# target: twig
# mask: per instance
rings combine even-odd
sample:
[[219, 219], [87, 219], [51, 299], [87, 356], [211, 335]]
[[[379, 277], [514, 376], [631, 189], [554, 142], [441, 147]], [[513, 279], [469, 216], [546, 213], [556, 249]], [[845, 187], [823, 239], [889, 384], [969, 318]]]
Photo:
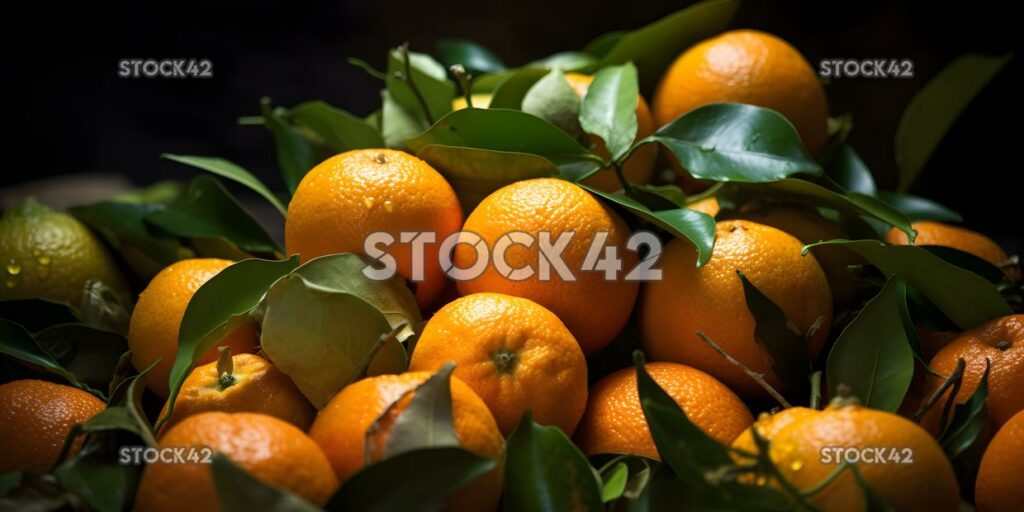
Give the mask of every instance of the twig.
[[[960, 357], [953, 371], [943, 382], [928, 398], [915, 413], [912, 417], [912, 421], [919, 422], [929, 409], [930, 410], [945, 393], [950, 386], [954, 386], [952, 397], [955, 397], [962, 379], [966, 364], [964, 359]], [[942, 424], [944, 426], [950, 404], [948, 401], [944, 407]]]
[[764, 380], [764, 374], [756, 372], [730, 355], [721, 347], [704, 333], [699, 330], [696, 333], [704, 342], [734, 365], [741, 369], [771, 395], [784, 408], [791, 408], [792, 406], [784, 397], [769, 384]]
[[399, 52], [403, 60], [404, 66], [404, 73], [397, 74], [396, 78], [404, 81], [409, 87], [419, 103], [424, 113], [426, 119], [431, 126], [435, 123], [425, 98], [415, 84], [412, 75], [411, 60], [409, 50], [409, 43], [407, 42], [398, 47]]
[[355, 380], [361, 379], [365, 377], [373, 360], [379, 351], [383, 348], [386, 343], [393, 340], [397, 341], [398, 333], [405, 329], [406, 323], [402, 322], [389, 332], [380, 336], [373, 345], [365, 358], [361, 363], [359, 369], [356, 374]]
[[471, 95], [471, 87], [474, 76], [466, 71], [466, 69], [460, 64], [454, 64], [449, 69], [459, 84], [463, 92], [468, 108], [474, 108]]

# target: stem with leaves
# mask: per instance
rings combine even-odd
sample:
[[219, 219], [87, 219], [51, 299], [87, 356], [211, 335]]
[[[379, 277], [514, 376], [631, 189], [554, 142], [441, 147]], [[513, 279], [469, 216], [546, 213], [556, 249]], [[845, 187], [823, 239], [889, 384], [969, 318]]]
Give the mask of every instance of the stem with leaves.
[[953, 371], [931, 395], [927, 399], [915, 413], [912, 417], [912, 421], [919, 422], [927, 412], [932, 408], [952, 385], [953, 389], [950, 400], [945, 404], [942, 415], [942, 421], [939, 425], [945, 425], [951, 406], [952, 402], [959, 390], [965, 369], [966, 363], [964, 359], [960, 357]]
[[395, 78], [405, 82], [408, 86], [419, 103], [426, 119], [431, 126], [435, 121], [430, 111], [427, 101], [415, 84], [413, 79], [411, 61], [408, 41], [399, 46], [398, 50], [404, 65], [404, 72], [395, 72]]
[[729, 354], [719, 345], [711, 339], [704, 333], [698, 330], [696, 333], [703, 341], [732, 364], [738, 367], [742, 370], [765, 390], [784, 408], [791, 408], [792, 406], [787, 400], [764, 379], [764, 374], [753, 370]]

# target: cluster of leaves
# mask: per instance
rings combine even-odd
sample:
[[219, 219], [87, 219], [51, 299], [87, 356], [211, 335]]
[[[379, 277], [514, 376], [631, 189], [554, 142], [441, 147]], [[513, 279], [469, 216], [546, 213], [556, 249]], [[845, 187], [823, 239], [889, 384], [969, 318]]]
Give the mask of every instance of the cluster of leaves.
[[[905, 193], [959, 113], [1008, 60], [968, 55], [952, 63], [916, 97], [904, 114], [897, 137], [895, 160], [900, 178], [899, 191], [878, 191], [871, 172], [845, 140], [852, 126], [849, 116], [834, 120], [829, 146], [816, 158], [808, 153], [792, 125], [776, 112], [751, 105], [717, 104], [697, 108], [637, 141], [636, 97], [649, 91], [672, 59], [688, 46], [725, 29], [738, 6], [737, 0], [706, 0], [634, 31], [605, 34], [578, 51], [560, 53], [511, 69], [487, 49], [469, 41], [445, 40], [438, 45], [438, 59], [403, 46], [388, 51], [385, 72], [357, 59], [350, 61], [382, 81], [381, 108], [362, 118], [317, 100], [286, 108], [262, 101], [259, 116], [240, 119], [241, 124], [265, 126], [274, 139], [285, 193], [275, 193], [244, 168], [220, 158], [165, 154], [167, 159], [208, 172], [185, 185], [167, 184], [70, 211], [101, 235], [143, 282], [169, 263], [195, 255], [243, 259], [206, 283], [188, 304], [171, 375], [170, 413], [178, 390], [200, 354], [241, 322], [258, 322], [263, 352], [318, 406], [345, 385], [369, 373], [403, 370], [422, 320], [411, 293], [400, 279], [370, 283], [360, 271], [369, 261], [353, 254], [327, 256], [298, 265], [241, 205], [222, 180], [250, 189], [284, 217], [288, 199], [306, 172], [329, 155], [353, 149], [387, 147], [409, 150], [443, 173], [468, 209], [501, 185], [550, 175], [579, 183], [596, 173], [616, 173], [622, 191], [588, 191], [624, 213], [632, 225], [686, 240], [696, 248], [701, 266], [713, 256], [715, 219], [686, 206], [715, 194], [726, 216], [750, 204], [793, 203], [813, 208], [859, 239], [822, 241], [805, 247], [843, 246], [865, 260], [858, 272], [874, 297], [852, 310], [823, 365], [807, 358], [805, 334], [794, 330], [784, 312], [739, 271], [759, 341], [790, 390], [809, 396], [813, 406], [845, 385], [868, 406], [894, 412], [904, 400], [917, 362], [925, 366], [914, 325], [964, 329], [1012, 312], [1007, 300], [1013, 293], [1000, 269], [967, 253], [935, 247], [890, 246], [878, 240], [892, 226], [913, 237], [912, 220], [961, 221], [955, 211]], [[788, 510], [805, 506], [799, 490], [746, 484], [737, 475], [750, 470], [775, 478], [764, 456], [746, 460], [704, 435], [647, 375], [638, 359], [639, 395], [663, 463], [632, 456], [586, 458], [559, 429], [537, 425], [527, 415], [507, 442], [504, 509], [513, 510], [608, 509], [659, 510], [691, 504], [700, 509]], [[140, 374], [131, 375], [124, 335], [130, 304], [111, 305], [100, 289], [81, 308], [35, 300], [0, 302], [0, 362], [10, 377], [42, 371], [108, 399], [109, 409], [78, 429], [89, 436], [80, 454], [62, 461], [45, 482], [29, 475], [4, 475], [3, 490], [55, 497], [58, 503], [84, 502], [97, 511], [130, 507], [139, 468], [113, 464], [113, 449], [126, 444], [153, 445], [153, 427], [141, 405]], [[436, 503], [493, 467], [495, 462], [462, 450], [453, 437], [448, 367], [418, 387], [409, 406], [394, 422], [384, 454], [340, 489], [326, 509], [419, 508]], [[267, 486], [222, 457], [215, 458], [213, 471], [224, 509], [317, 510], [297, 497]], [[654, 143], [680, 162], [693, 177], [717, 183], [704, 196], [688, 197], [677, 186], [629, 183], [621, 166], [640, 146]], [[966, 403], [953, 408], [953, 420], [940, 439], [953, 459], [969, 450], [984, 423], [985, 384]], [[595, 76], [582, 100], [565, 81], [567, 71]], [[490, 108], [472, 108], [473, 94], [490, 94]], [[452, 111], [455, 97], [464, 95], [469, 108]], [[884, 507], [865, 484], [868, 502]]]

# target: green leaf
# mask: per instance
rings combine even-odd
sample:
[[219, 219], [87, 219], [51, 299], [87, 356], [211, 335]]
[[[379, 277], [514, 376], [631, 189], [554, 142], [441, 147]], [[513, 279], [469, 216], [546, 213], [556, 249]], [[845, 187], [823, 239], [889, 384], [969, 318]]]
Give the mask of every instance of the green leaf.
[[585, 132], [601, 137], [613, 160], [619, 160], [633, 144], [637, 131], [637, 119], [636, 112], [639, 90], [636, 67], [631, 63], [627, 63], [620, 66], [611, 66], [603, 69], [596, 74], [584, 97], [579, 115], [579, 122]]
[[653, 210], [665, 210], [686, 207], [688, 203], [686, 195], [681, 188], [673, 184], [665, 185], [646, 185], [634, 186], [633, 190], [637, 197], [637, 200]]
[[211, 471], [221, 509], [225, 512], [250, 512], [254, 510], [264, 510], [270, 512], [316, 512], [322, 509], [287, 491], [269, 485], [249, 473], [219, 452], [213, 456]]
[[290, 117], [295, 125], [306, 129], [314, 133], [335, 152], [342, 152], [356, 149], [373, 148], [381, 148], [384, 144], [384, 140], [378, 130], [365, 121], [345, 111], [318, 100], [303, 103], [289, 109]]
[[138, 373], [119, 382], [111, 394], [107, 408], [102, 411], [80, 426], [81, 432], [95, 434], [104, 432], [121, 431], [129, 432], [137, 436], [149, 447], [156, 447], [153, 427], [149, 422], [141, 404], [141, 400], [144, 384], [142, 377], [158, 363], [155, 362]]
[[[645, 90], [649, 90], [661, 76], [670, 63], [680, 55], [688, 47], [725, 29], [741, 3], [736, 0], [706, 0], [671, 14], [655, 22], [615, 39], [615, 43], [612, 47], [607, 40], [601, 44], [611, 46], [599, 61], [588, 69], [595, 70], [632, 61], [638, 68], [641, 86]], [[587, 46], [595, 51], [595, 44]]]
[[193, 179], [184, 195], [166, 209], [152, 212], [145, 217], [145, 221], [158, 227], [171, 234], [184, 238], [214, 239], [228, 242], [247, 252], [256, 253], [278, 254], [283, 252], [272, 238], [263, 228], [226, 189], [218, 180], [208, 176], [198, 176]]
[[127, 336], [131, 311], [133, 306], [128, 298], [127, 292], [116, 290], [100, 281], [92, 280], [86, 282], [78, 309], [78, 313], [83, 323], [89, 326]]
[[[415, 388], [408, 406], [393, 421], [389, 428], [383, 429], [388, 433], [384, 449], [385, 458], [421, 448], [451, 446], [460, 446], [453, 422], [451, 392], [451, 374], [455, 365], [449, 362], [429, 378]], [[385, 411], [370, 430], [381, 431], [383, 426], [379, 423], [389, 414]], [[366, 438], [368, 447], [364, 453], [371, 454], [371, 436], [368, 431]]]
[[342, 485], [325, 507], [328, 512], [363, 511], [430, 510], [441, 505], [445, 498], [495, 467], [497, 462], [457, 447], [437, 447], [406, 452], [365, 467]]
[[104, 398], [102, 393], [91, 388], [78, 380], [75, 375], [62, 366], [56, 359], [40, 347], [32, 336], [20, 325], [12, 321], [0, 319], [0, 354], [6, 355], [23, 362], [40, 367], [43, 371], [60, 376], [73, 385], [90, 392], [101, 398]]
[[914, 370], [914, 356], [903, 319], [907, 315], [906, 284], [898, 277], [890, 278], [878, 295], [868, 302], [853, 321], [843, 330], [828, 356], [826, 377], [830, 388], [834, 391], [841, 385], [847, 385], [864, 406], [892, 412], [897, 412], [910, 386]]
[[241, 261], [226, 268], [203, 284], [190, 299], [179, 329], [178, 349], [169, 378], [170, 391], [167, 410], [163, 418], [158, 421], [157, 428], [173, 413], [174, 402], [182, 384], [194, 365], [197, 358], [213, 347], [215, 343], [244, 323], [251, 321], [248, 316], [260, 302], [270, 285], [298, 266], [298, 257], [293, 257], [283, 261], [252, 259]]
[[962, 329], [966, 330], [992, 319], [1012, 314], [1011, 309], [995, 287], [979, 275], [946, 262], [920, 246], [891, 246], [875, 240], [833, 240], [807, 245], [804, 250], [821, 245], [841, 245], [849, 248], [867, 260], [887, 276], [898, 276], [925, 295], [947, 317]]
[[629, 478], [629, 469], [626, 463], [621, 461], [616, 463], [606, 472], [601, 472], [602, 480], [602, 486], [601, 495], [602, 503], [607, 503], [615, 500], [621, 497], [625, 491]]
[[956, 119], [975, 97], [999, 72], [1011, 60], [1012, 54], [997, 57], [974, 54], [968, 54], [958, 58], [948, 65], [921, 90], [913, 98], [902, 115], [895, 139], [895, 157], [900, 170], [899, 177], [899, 187], [901, 191], [909, 188]]
[[838, 184], [846, 191], [869, 195], [876, 195], [877, 189], [872, 173], [852, 148], [847, 144], [843, 144], [829, 160], [824, 165], [824, 173]]
[[103, 512], [117, 512], [132, 508], [131, 500], [141, 475], [141, 467], [109, 463], [109, 458], [101, 446], [95, 445], [82, 450], [78, 456], [55, 469], [54, 473], [61, 485], [86, 502], [92, 510]]
[[779, 181], [798, 173], [821, 175], [823, 171], [807, 152], [792, 124], [775, 111], [751, 105], [731, 103], [719, 103], [700, 107], [684, 114], [639, 143], [655, 141], [666, 147], [694, 178], [721, 181], [734, 181], [750, 183]]
[[6, 498], [10, 492], [18, 488], [22, 483], [23, 477], [25, 472], [21, 471], [11, 471], [0, 474], [0, 498]]
[[505, 70], [505, 65], [501, 59], [488, 49], [477, 43], [469, 40], [452, 38], [446, 38], [439, 41], [436, 46], [438, 55], [440, 60], [447, 69], [456, 64], [461, 64], [470, 74], [479, 75], [486, 73], [495, 73]]
[[937, 439], [950, 460], [954, 460], [974, 444], [978, 439], [988, 420], [986, 405], [988, 393], [988, 382], [990, 375], [990, 362], [986, 359], [986, 366], [978, 386], [966, 401], [955, 406], [952, 419]]
[[570, 135], [573, 139], [580, 140], [583, 134], [580, 122], [580, 110], [581, 100], [566, 80], [561, 69], [555, 68], [542, 78], [531, 86], [522, 100], [522, 111], [540, 118], [550, 123]]
[[603, 34], [594, 39], [583, 48], [584, 53], [592, 55], [598, 58], [602, 58], [610, 51], [626, 36], [631, 32], [627, 30], [620, 30]]
[[575, 510], [602, 511], [602, 493], [598, 479], [586, 458], [560, 428], [537, 425], [527, 412], [509, 438], [506, 457], [505, 488], [503, 510], [510, 512], [518, 512]]
[[392, 95], [385, 89], [381, 92], [382, 98], [381, 123], [381, 134], [386, 146], [390, 148], [404, 148], [407, 139], [420, 133], [426, 128], [426, 124], [417, 118], [392, 99]]
[[250, 172], [234, 163], [221, 158], [170, 154], [165, 153], [160, 157], [176, 162], [195, 167], [242, 184], [268, 201], [278, 211], [284, 216], [286, 213], [286, 207], [259, 179]]
[[[372, 263], [365, 255], [339, 254], [313, 259], [271, 285], [261, 305], [263, 313], [261, 343], [263, 351], [274, 364], [291, 378], [302, 393], [318, 408], [322, 408], [332, 396], [346, 385], [360, 377], [368, 367], [372, 374], [402, 372], [406, 366], [405, 352], [399, 340], [408, 338], [421, 322], [415, 300], [398, 276], [386, 281], [373, 281], [361, 272]], [[392, 330], [403, 325], [397, 340], [386, 337]]]
[[185, 191], [185, 185], [181, 181], [175, 180], [163, 180], [143, 188], [133, 190], [115, 195], [112, 200], [120, 202], [155, 204], [169, 204], [179, 197]]
[[531, 87], [550, 72], [546, 67], [525, 67], [517, 70], [506, 77], [494, 88], [489, 108], [494, 109], [505, 109], [520, 110], [524, 98]]
[[799, 328], [789, 319], [781, 308], [759, 290], [756, 285], [749, 281], [740, 268], [735, 271], [742, 282], [746, 304], [755, 321], [754, 336], [759, 345], [765, 349], [770, 360], [772, 370], [789, 389], [802, 390], [808, 387], [810, 375], [812, 371], [807, 338], [812, 333], [801, 333]]
[[482, 200], [493, 192], [504, 186], [517, 181], [557, 175], [560, 171], [553, 163], [545, 158], [533, 154], [439, 145], [428, 145], [420, 150], [417, 156], [430, 164], [442, 174], [455, 191], [461, 202], [464, 211], [469, 212]]
[[876, 196], [891, 207], [903, 214], [908, 219], [913, 222], [924, 220], [929, 220], [958, 223], [963, 221], [962, 216], [942, 205], [929, 199], [902, 193], [885, 191], [879, 191]]
[[437, 120], [452, 110], [452, 102], [455, 96], [455, 84], [447, 78], [447, 71], [443, 66], [427, 54], [413, 52], [409, 52], [411, 79], [423, 98], [429, 111], [429, 115], [424, 115], [423, 106], [405, 80], [397, 78], [396, 73], [405, 78], [406, 70], [405, 62], [399, 49], [393, 49], [389, 53], [386, 82], [386, 88], [395, 102], [408, 112], [419, 118]]
[[1003, 281], [1006, 277], [1003, 271], [995, 265], [973, 254], [949, 247], [934, 245], [921, 245], [925, 250], [941, 259], [958, 267], [972, 272], [988, 280], [990, 283], [997, 284]]
[[138, 254], [138, 262], [125, 258], [139, 276], [147, 280], [163, 268], [178, 260], [193, 257], [195, 252], [182, 246], [179, 240], [162, 234], [154, 233], [145, 222], [146, 216], [166, 208], [162, 205], [105, 201], [89, 205], [70, 207], [68, 212], [100, 234], [108, 244], [115, 248], [123, 255], [130, 251]]
[[526, 66], [547, 69], [559, 69], [567, 71], [579, 71], [593, 67], [597, 60], [594, 56], [583, 52], [567, 51], [563, 51], [531, 62]]
[[574, 139], [563, 131], [541, 119], [523, 112], [499, 109], [464, 109], [450, 113], [425, 132], [407, 141], [410, 149], [417, 152], [429, 145], [440, 145], [492, 150], [497, 151], [530, 153], [547, 158], [556, 164], [566, 161], [587, 159], [590, 154]]
[[680, 208], [655, 211], [622, 193], [608, 193], [591, 188], [584, 185], [580, 185], [589, 192], [597, 196], [620, 206], [629, 212], [667, 231], [675, 237], [688, 240], [697, 250], [697, 265], [702, 266], [710, 259], [714, 242], [715, 230], [715, 222], [713, 218], [704, 213], [686, 208]]
[[37, 332], [50, 326], [59, 324], [79, 322], [79, 318], [68, 304], [39, 298], [31, 298], [27, 299], [8, 299], [0, 300], [0, 319], [5, 319], [21, 325], [29, 332]]
[[864, 499], [864, 508], [865, 512], [895, 512], [894, 508], [888, 504], [884, 497], [874, 489], [860, 471], [856, 465], [853, 465], [848, 468], [852, 472], [857, 483], [862, 492]]
[[58, 360], [63, 367], [77, 378], [79, 382], [96, 389], [105, 389], [109, 383], [121, 356], [128, 348], [127, 341], [123, 335], [77, 323], [65, 323], [48, 327], [35, 334], [35, 340], [38, 345]]
[[289, 193], [293, 193], [306, 173], [320, 162], [312, 143], [301, 133], [287, 122], [283, 116], [283, 109], [275, 109], [271, 107], [269, 99], [265, 98], [261, 101], [261, 113], [264, 119], [264, 125], [272, 134], [275, 140], [278, 165], [282, 176]]

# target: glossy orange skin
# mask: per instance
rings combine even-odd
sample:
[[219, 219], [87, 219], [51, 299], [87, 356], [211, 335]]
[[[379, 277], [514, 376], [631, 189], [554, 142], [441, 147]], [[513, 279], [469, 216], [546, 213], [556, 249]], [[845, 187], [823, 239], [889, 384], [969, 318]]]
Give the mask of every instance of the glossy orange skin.
[[[308, 429], [316, 414], [316, 410], [295, 386], [291, 379], [263, 357], [251, 354], [239, 354], [233, 356], [232, 384], [225, 386], [221, 385], [216, 362], [196, 367], [186, 378], [176, 399], [172, 415], [161, 428], [162, 434], [185, 418], [203, 412], [242, 412], [261, 413], [284, 420], [304, 431]], [[160, 416], [167, 412], [166, 402]]]
[[[0, 385], [0, 460], [0, 473], [19, 470], [35, 473], [44, 473], [50, 471], [57, 460], [67, 437], [75, 425], [84, 423], [103, 410], [107, 405], [93, 395], [78, 388], [39, 380], [17, 380]], [[78, 438], [71, 448], [70, 455], [77, 453], [85, 438]]]
[[[614, 453], [632, 453], [655, 459], [660, 459], [641, 407], [637, 390], [636, 368], [626, 368], [606, 376], [592, 387], [587, 410], [574, 438], [579, 447], [587, 454]], [[656, 362], [647, 364], [645, 368], [654, 380], [683, 410], [692, 422], [721, 443], [729, 443], [753, 422], [753, 417], [743, 402], [725, 385], [702, 371], [681, 364]]]
[[[959, 359], [964, 358], [966, 365], [960, 389], [956, 396], [956, 403], [965, 402], [975, 391], [985, 370], [986, 359], [991, 362], [988, 384], [988, 395], [986, 406], [995, 426], [1001, 426], [1024, 408], [1024, 315], [1016, 314], [999, 318], [963, 332], [951, 342], [946, 345], [931, 359], [930, 368], [939, 375], [946, 376], [952, 373]], [[942, 407], [938, 405], [929, 410], [922, 422], [935, 431], [939, 430]], [[928, 396], [941, 385], [941, 379], [931, 378]], [[941, 398], [938, 404], [946, 403]]]
[[[914, 244], [923, 246], [932, 245], [948, 247], [972, 254], [995, 265], [1004, 264], [1009, 258], [1007, 254], [998, 244], [988, 237], [980, 233], [960, 227], [933, 221], [920, 221], [912, 223], [912, 228], [918, 232]], [[886, 241], [895, 245], [909, 245], [907, 234], [893, 227], [886, 235]], [[1007, 276], [1014, 280], [1019, 279], [1020, 275], [1019, 269], [1010, 267], [1005, 270]]]
[[[178, 261], [160, 271], [140, 294], [130, 320], [128, 342], [132, 355], [132, 364], [140, 371], [159, 359], [159, 363], [144, 376], [146, 387], [165, 400], [169, 394], [168, 379], [177, 353], [179, 328], [189, 302], [196, 291], [207, 281], [234, 262], [228, 260], [208, 258], [198, 258]], [[197, 366], [217, 360], [219, 346], [228, 346], [234, 354], [255, 352], [259, 344], [255, 324], [245, 323], [227, 335], [197, 359]]]
[[693, 203], [686, 205], [686, 207], [706, 214], [712, 217], [716, 217], [721, 209], [717, 198], [712, 196], [701, 199]]
[[702, 267], [696, 267], [696, 250], [687, 242], [676, 238], [667, 245], [662, 257], [663, 279], [646, 283], [641, 298], [639, 318], [644, 349], [652, 361], [669, 361], [689, 365], [709, 373], [746, 398], [765, 397], [765, 391], [741, 369], [731, 363], [703, 342], [696, 333], [700, 330], [732, 356], [757, 372], [763, 372], [768, 383], [777, 389], [783, 385], [772, 370], [768, 355], [754, 338], [755, 321], [747, 306], [742, 284], [736, 273], [737, 268], [763, 293], [780, 307], [805, 336], [817, 321], [819, 326], [807, 339], [808, 353], [812, 359], [817, 357], [824, 345], [832, 318], [832, 297], [825, 275], [812, 254], [801, 256], [802, 243], [792, 236], [775, 228], [743, 220], [730, 220], [717, 222], [714, 252], [708, 263]]
[[[754, 426], [762, 437], [769, 441], [769, 455], [785, 478], [798, 489], [806, 490], [822, 482], [838, 465], [822, 458], [823, 450], [830, 448], [881, 448], [886, 461], [893, 448], [900, 457], [911, 454], [913, 463], [899, 464], [892, 462], [872, 463], [858, 463], [857, 467], [873, 490], [881, 495], [888, 504], [901, 511], [958, 511], [960, 501], [957, 482], [952, 468], [943, 451], [929, 433], [916, 424], [898, 415], [853, 405], [831, 405], [823, 411], [801, 408], [791, 408], [771, 416], [763, 415]], [[809, 502], [822, 510], [842, 512], [864, 511], [863, 490], [849, 471], [845, 471], [828, 485], [808, 498]], [[756, 452], [752, 436], [748, 429], [732, 446], [749, 453]]]
[[[653, 142], [637, 148], [623, 166], [623, 173], [627, 180], [635, 184], [645, 184], [649, 183], [655, 168], [659, 146]], [[642, 96], [638, 95], [636, 112], [637, 120], [637, 133], [634, 140], [637, 141], [653, 134], [656, 128], [650, 109], [646, 101]], [[622, 185], [612, 169], [605, 169], [583, 181], [587, 185], [603, 191], [612, 192], [622, 189]], [[565, 79], [581, 99], [585, 96], [594, 77], [577, 73], [565, 73]], [[603, 158], [608, 158], [609, 154], [602, 140], [598, 137], [591, 135], [590, 140], [594, 147], [593, 152]]]
[[438, 258], [438, 247], [447, 236], [457, 231], [462, 223], [462, 211], [454, 191], [444, 178], [427, 163], [405, 152], [386, 149], [364, 149], [345, 152], [325, 160], [307, 173], [298, 186], [290, 202], [285, 229], [287, 254], [299, 254], [302, 263], [320, 256], [337, 253], [365, 253], [365, 240], [371, 233], [384, 232], [392, 235], [396, 241], [385, 251], [396, 259], [398, 274], [410, 281], [413, 276], [413, 244], [400, 242], [401, 232], [430, 232], [435, 234], [435, 242], [424, 245], [423, 280], [415, 283], [415, 296], [421, 309], [427, 309], [437, 298], [444, 287], [445, 277]]
[[[566, 232], [574, 232], [572, 239], [560, 256], [575, 277], [575, 281], [564, 280], [552, 269], [549, 281], [540, 280], [540, 256], [537, 241], [529, 248], [513, 244], [505, 253], [505, 259], [513, 269], [530, 265], [534, 270], [533, 275], [527, 279], [515, 281], [500, 274], [493, 264], [494, 254], [482, 275], [469, 280], [457, 281], [459, 292], [464, 295], [483, 292], [501, 293], [529, 299], [554, 312], [571, 331], [586, 355], [595, 353], [608, 344], [622, 328], [630, 316], [637, 295], [638, 285], [636, 281], [625, 281], [623, 276], [636, 265], [636, 253], [624, 249], [630, 233], [629, 228], [615, 212], [577, 185], [560, 179], [540, 178], [513, 183], [496, 191], [482, 201], [470, 215], [462, 229], [479, 235], [492, 250], [497, 240], [508, 233], [522, 231], [539, 240], [541, 232], [549, 232], [552, 242]], [[615, 246], [623, 265], [616, 281], [606, 281], [603, 272], [589, 272], [580, 270], [594, 238], [602, 231], [609, 233], [606, 244]], [[476, 261], [477, 253], [469, 244], [467, 235], [462, 235], [455, 251], [455, 265], [461, 269], [471, 268]]]
[[449, 361], [456, 363], [454, 375], [471, 387], [490, 409], [503, 435], [510, 435], [526, 411], [531, 411], [534, 420], [543, 425], [555, 425], [571, 436], [583, 414], [587, 401], [587, 370], [585, 357], [571, 333], [553, 313], [531, 300], [495, 293], [479, 293], [465, 296], [441, 308], [428, 322], [417, 341], [409, 367], [412, 371], [436, 371]]
[[[327, 406], [320, 411], [309, 432], [310, 436], [323, 450], [340, 482], [344, 483], [366, 464], [366, 437], [369, 429], [386, 411], [391, 422], [400, 415], [414, 394], [415, 388], [431, 376], [431, 372], [408, 372], [366, 378], [349, 385], [331, 399]], [[465, 383], [453, 376], [451, 380], [452, 412], [454, 427], [461, 446], [470, 451], [499, 461], [497, 468], [482, 476], [447, 499], [446, 510], [493, 510], [497, 505], [501, 493], [504, 452], [504, 440], [493, 417], [485, 404]], [[386, 427], [373, 440], [374, 460], [378, 459], [388, 436]]]
[[1024, 410], [1015, 415], [1002, 426], [991, 441], [982, 458], [977, 477], [975, 491], [975, 502], [978, 512], [1009, 512], [1018, 511], [1024, 501], [1024, 487], [1019, 480], [1024, 472]]
[[755, 30], [732, 30], [698, 43], [679, 56], [662, 77], [654, 96], [653, 111], [657, 126], [664, 126], [681, 115], [703, 105], [726, 102], [745, 103], [775, 110], [787, 118], [795, 127], [809, 151], [814, 154], [820, 150], [827, 137], [828, 104], [820, 80], [810, 65], [794, 47], [776, 36]]
[[[339, 485], [323, 452], [305, 433], [289, 423], [263, 414], [204, 412], [186, 418], [169, 430], [158, 443], [158, 447], [208, 447], [216, 453], [221, 453], [250, 474], [269, 485], [286, 490], [320, 506], [324, 505]], [[197, 461], [183, 463], [160, 463], [148, 464], [143, 472], [136, 497], [135, 510], [142, 512], [195, 510], [218, 511], [220, 507], [209, 463]]]

